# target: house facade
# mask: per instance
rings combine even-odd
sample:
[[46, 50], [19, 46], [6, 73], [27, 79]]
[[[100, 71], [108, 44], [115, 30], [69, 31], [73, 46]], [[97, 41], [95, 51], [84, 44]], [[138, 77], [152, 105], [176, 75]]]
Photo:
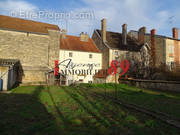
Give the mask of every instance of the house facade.
[[[150, 45], [151, 49], [151, 53], [153, 60], [153, 65], [156, 67], [158, 67], [162, 65], [167, 65], [171, 71], [174, 68], [179, 68], [180, 56], [180, 41], [178, 38], [178, 30], [177, 28], [173, 28], [172, 31], [172, 37], [168, 37], [156, 34], [156, 30], [154, 29], [151, 30], [150, 34], [146, 33], [145, 32], [143, 39], [144, 37], [144, 42], [145, 42]], [[130, 31], [128, 34], [132, 36], [137, 38], [138, 32], [136, 31]]]
[[102, 69], [102, 55], [100, 51], [96, 46], [93, 41], [87, 34], [82, 33], [81, 32], [80, 37], [76, 36], [66, 35], [66, 31], [64, 29], [61, 35], [60, 45], [59, 58], [59, 72], [61, 75], [61, 84], [68, 85], [78, 82], [81, 83], [92, 83], [93, 81], [93, 77], [95, 73]]
[[[113, 32], [109, 31], [106, 30], [106, 19], [103, 19], [101, 22], [101, 30], [95, 29], [92, 38], [99, 50], [101, 50], [103, 59], [102, 66], [103, 70], [107, 70], [110, 66], [111, 68], [111, 63], [113, 60], [117, 60], [120, 64], [123, 60], [128, 59], [132, 60], [135, 59], [139, 59], [140, 61], [140, 50], [143, 44], [143, 42], [141, 45], [137, 39], [127, 34], [127, 25], [125, 24], [122, 25], [122, 33]], [[115, 82], [115, 76], [111, 76], [113, 77], [107, 77], [110, 78], [105, 81], [109, 82]], [[131, 65], [133, 62], [134, 61], [130, 61]]]
[[9, 59], [13, 60], [14, 59], [19, 60], [19, 68], [18, 72], [19, 76], [17, 81], [22, 83], [23, 84], [42, 84], [46, 83], [46, 72], [53, 69], [54, 67], [54, 60], [55, 60], [59, 58], [60, 32], [59, 26], [50, 24], [27, 20], [0, 15], [0, 50], [0, 58], [3, 59]]

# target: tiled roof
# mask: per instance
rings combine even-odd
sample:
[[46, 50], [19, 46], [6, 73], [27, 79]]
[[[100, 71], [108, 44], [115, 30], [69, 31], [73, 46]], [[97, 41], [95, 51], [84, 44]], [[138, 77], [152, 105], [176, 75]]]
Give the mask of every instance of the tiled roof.
[[[139, 51], [141, 47], [141, 44], [140, 46], [136, 38], [130, 37], [131, 36], [127, 35], [127, 43], [125, 46], [122, 42], [122, 34], [120, 33], [107, 31], [106, 36], [107, 40], [107, 44], [108, 44], [110, 48], [115, 49], [123, 50], [134, 51]], [[101, 36], [101, 30], [96, 30], [100, 36]]]
[[56, 25], [50, 24], [39, 22], [34, 21], [30, 20], [28, 20], [17, 18], [1, 15], [0, 16], [0, 28], [12, 30], [21, 31], [29, 32], [38, 33], [46, 34], [48, 33], [48, 29], [50, 29], [60, 31], [59, 27]]
[[86, 41], [82, 41], [81, 42], [80, 37], [76, 36], [66, 35], [66, 38], [62, 38], [61, 36], [60, 41], [60, 49], [69, 50], [79, 51], [90, 52], [95, 52], [100, 53], [99, 49], [96, 46], [91, 38], [90, 37], [86, 43]]

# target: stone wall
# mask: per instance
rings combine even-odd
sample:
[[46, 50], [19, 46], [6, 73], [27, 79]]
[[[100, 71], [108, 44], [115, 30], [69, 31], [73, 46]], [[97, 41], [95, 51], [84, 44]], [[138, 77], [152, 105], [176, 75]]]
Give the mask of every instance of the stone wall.
[[60, 35], [59, 31], [49, 30], [48, 29], [49, 35], [49, 59], [48, 57], [49, 61], [49, 66], [52, 68], [54, 68], [55, 64], [54, 66], [54, 60], [58, 60], [59, 58], [60, 41]]
[[[155, 52], [156, 64], [155, 64], [157, 67], [161, 65], [161, 64], [165, 64], [166, 62], [166, 42], [164, 38], [162, 37], [155, 36], [154, 38], [155, 40]], [[150, 35], [146, 35], [145, 38], [145, 42], [149, 44], [151, 47], [151, 42]]]
[[180, 92], [180, 82], [172, 81], [167, 81], [151, 80], [142, 80], [135, 79], [131, 80], [121, 80], [120, 83], [124, 83], [130, 85], [131, 85], [142, 88], [146, 88], [155, 90], [170, 91]]
[[155, 38], [155, 47], [156, 61], [156, 66], [160, 66], [161, 64], [165, 64], [166, 62], [166, 47], [164, 38], [156, 37]]
[[0, 58], [9, 59], [16, 59], [20, 60], [21, 67], [19, 71], [19, 81], [23, 83], [31, 83], [42, 82], [46, 82], [45, 72], [46, 72], [54, 66], [53, 64], [55, 59], [58, 59], [59, 55], [59, 45], [60, 47], [59, 40], [59, 33], [60, 32], [51, 30], [50, 29], [49, 34], [39, 34], [24, 32], [12, 31], [4, 30], [0, 30]]

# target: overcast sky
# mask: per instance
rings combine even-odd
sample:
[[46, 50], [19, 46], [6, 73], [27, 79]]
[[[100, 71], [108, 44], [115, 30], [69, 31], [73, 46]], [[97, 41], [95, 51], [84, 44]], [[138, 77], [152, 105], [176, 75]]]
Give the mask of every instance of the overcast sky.
[[[180, 0], [108, 0], [48, 0], [0, 0], [0, 14], [7, 15], [15, 16], [19, 16], [23, 18], [56, 24], [62, 29], [67, 29], [69, 34], [74, 35], [78, 35], [82, 32], [87, 32], [91, 35], [94, 29], [99, 29], [101, 26], [100, 21], [103, 17], [107, 19], [107, 29], [111, 31], [121, 32], [121, 27], [125, 22], [128, 26], [128, 30], [138, 30], [140, 27], [145, 26], [147, 27], [147, 32], [154, 28], [157, 30], [157, 34], [168, 36], [172, 36], [172, 27], [180, 28], [180, 8], [178, 8], [180, 4]], [[23, 17], [24, 13], [33, 13], [38, 16], [32, 16], [34, 15], [29, 16], [27, 15]], [[87, 14], [91, 16], [86, 16], [86, 19], [83, 18], [79, 19], [81, 14]], [[71, 17], [65, 17], [61, 16], [66, 13], [66, 15], [71, 15]], [[59, 15], [59, 18], [55, 17], [55, 15]]]

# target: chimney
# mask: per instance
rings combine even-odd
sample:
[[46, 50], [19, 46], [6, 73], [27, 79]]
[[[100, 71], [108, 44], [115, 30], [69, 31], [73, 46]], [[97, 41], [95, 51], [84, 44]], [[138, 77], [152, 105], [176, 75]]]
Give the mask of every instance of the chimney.
[[67, 31], [64, 29], [62, 31], [62, 37], [63, 39], [66, 38]]
[[173, 28], [173, 38], [178, 39], [178, 28]]
[[85, 37], [84, 32], [81, 32], [80, 37], [80, 41], [85, 41]]
[[101, 22], [101, 33], [102, 41], [105, 42], [106, 42], [106, 19], [102, 19]]
[[88, 42], [89, 38], [89, 34], [88, 36], [87, 31], [84, 36], [85, 36], [85, 37], [84, 41], [87, 42]]
[[138, 32], [138, 40], [140, 44], [144, 44], [145, 40], [146, 27], [141, 27]]
[[155, 46], [155, 39], [156, 31], [157, 30], [153, 29], [151, 31], [151, 48], [153, 61], [153, 62], [154, 67], [156, 63], [156, 59]]
[[122, 27], [122, 44], [125, 45], [127, 44], [127, 24], [123, 24]]
[[88, 42], [89, 38], [89, 34], [88, 36], [87, 31], [86, 33], [82, 32], [81, 31], [80, 37], [80, 41], [87, 42]]

